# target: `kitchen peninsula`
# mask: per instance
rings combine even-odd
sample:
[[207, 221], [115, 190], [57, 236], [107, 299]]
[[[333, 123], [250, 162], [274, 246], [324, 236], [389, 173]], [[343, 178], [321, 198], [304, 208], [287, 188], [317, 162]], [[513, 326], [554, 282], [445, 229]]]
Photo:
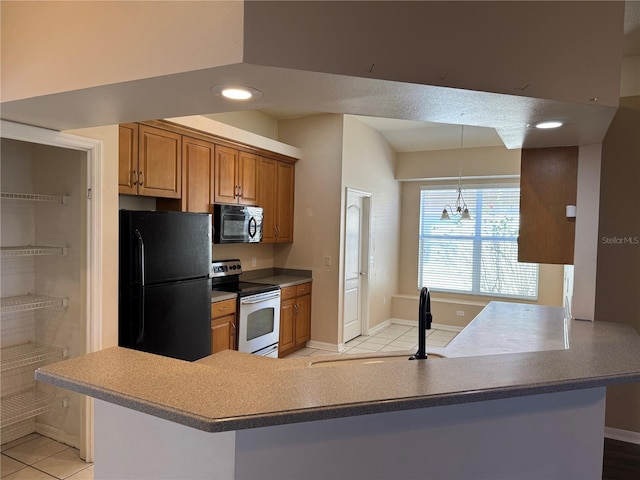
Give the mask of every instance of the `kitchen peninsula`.
[[493, 302], [448, 346], [438, 352], [449, 358], [420, 361], [394, 361], [318, 368], [329, 356], [278, 360], [227, 351], [190, 363], [116, 347], [40, 368], [35, 378], [95, 397], [95, 478], [521, 478], [597, 478], [601, 475], [606, 385], [640, 382], [640, 335], [627, 325], [611, 322], [584, 322], [565, 318], [561, 308]]

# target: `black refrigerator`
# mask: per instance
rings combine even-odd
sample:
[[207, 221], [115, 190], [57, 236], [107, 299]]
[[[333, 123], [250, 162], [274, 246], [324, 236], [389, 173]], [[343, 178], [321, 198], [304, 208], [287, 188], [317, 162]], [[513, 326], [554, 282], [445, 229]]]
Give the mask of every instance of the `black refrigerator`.
[[120, 210], [119, 235], [119, 346], [189, 361], [193, 361], [211, 354], [210, 316], [211, 308], [211, 281], [210, 276], [212, 239], [211, 214], [153, 211]]

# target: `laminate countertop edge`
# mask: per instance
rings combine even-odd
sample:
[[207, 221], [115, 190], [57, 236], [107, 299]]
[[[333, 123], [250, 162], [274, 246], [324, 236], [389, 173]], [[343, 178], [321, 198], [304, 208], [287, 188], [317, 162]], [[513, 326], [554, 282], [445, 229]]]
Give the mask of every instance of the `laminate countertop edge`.
[[[629, 325], [611, 322], [585, 322], [569, 321], [569, 327], [557, 328], [556, 322], [565, 322], [554, 309], [535, 309], [506, 305], [494, 305], [463, 332], [457, 346], [453, 341], [450, 358], [405, 362], [396, 361], [373, 364], [340, 365], [318, 368], [311, 364], [331, 357], [303, 357], [292, 359], [272, 359], [231, 351], [222, 352], [192, 363], [118, 347], [113, 347], [39, 368], [36, 372], [36, 379], [102, 400], [207, 432], [218, 432], [421, 408], [425, 408], [640, 382], [640, 335]], [[568, 348], [557, 348], [558, 341], [549, 342], [550, 350], [493, 354], [487, 342], [485, 355], [462, 356], [463, 346], [474, 337], [483, 340], [478, 333], [484, 326], [500, 329], [492, 315], [506, 316], [504, 325], [521, 324], [548, 332], [542, 338], [566, 329], [569, 333]]]

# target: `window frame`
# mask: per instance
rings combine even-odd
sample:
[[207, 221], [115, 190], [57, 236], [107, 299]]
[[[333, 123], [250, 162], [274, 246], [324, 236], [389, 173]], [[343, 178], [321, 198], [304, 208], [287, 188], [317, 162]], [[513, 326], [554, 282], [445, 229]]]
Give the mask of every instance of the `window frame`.
[[[471, 272], [471, 291], [433, 287], [429, 287], [430, 291], [450, 294], [494, 298], [499, 298], [509, 300], [521, 300], [534, 302], [538, 301], [540, 290], [540, 268], [538, 263], [528, 263], [535, 266], [536, 279], [535, 284], [535, 296], [529, 296], [495, 293], [484, 293], [480, 291], [482, 272], [482, 258], [481, 254], [483, 242], [497, 241], [517, 245], [518, 237], [490, 236], [481, 236], [482, 223], [477, 221], [477, 216], [471, 210], [471, 217], [474, 224], [474, 232], [473, 236], [459, 235], [440, 235], [434, 237], [439, 239], [467, 241], [473, 241], [473, 264]], [[459, 183], [440, 182], [432, 185], [421, 185], [419, 194], [418, 251], [417, 278], [417, 290], [421, 289], [424, 282], [422, 276], [423, 268], [423, 240], [426, 236], [422, 234], [423, 226], [423, 191], [444, 190], [456, 191]], [[520, 193], [520, 184], [511, 180], [506, 182], [467, 183], [463, 185], [462, 194], [469, 190], [509, 189], [517, 188]], [[455, 203], [456, 193], [453, 193], [450, 204]], [[472, 203], [467, 199], [467, 203]]]

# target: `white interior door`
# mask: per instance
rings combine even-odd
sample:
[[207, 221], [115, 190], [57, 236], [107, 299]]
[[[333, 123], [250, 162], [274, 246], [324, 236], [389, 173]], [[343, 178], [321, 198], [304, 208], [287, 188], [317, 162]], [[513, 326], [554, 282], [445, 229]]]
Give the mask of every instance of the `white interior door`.
[[369, 205], [370, 194], [363, 193], [348, 189], [345, 210], [344, 276], [343, 308], [344, 330], [343, 341], [347, 342], [363, 333], [363, 318], [366, 318], [367, 304], [368, 245]]

